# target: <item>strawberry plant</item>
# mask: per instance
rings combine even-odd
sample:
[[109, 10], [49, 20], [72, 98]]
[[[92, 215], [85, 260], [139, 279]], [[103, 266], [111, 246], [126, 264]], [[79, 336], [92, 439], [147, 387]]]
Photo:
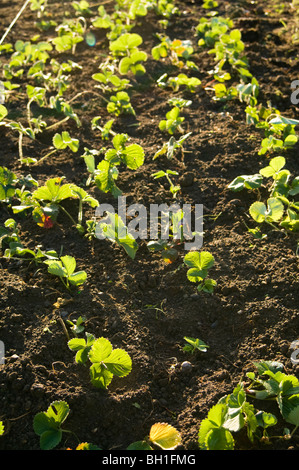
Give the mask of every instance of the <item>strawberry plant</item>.
[[208, 252], [204, 251], [200, 252], [195, 251], [191, 251], [185, 255], [184, 260], [185, 265], [189, 268], [187, 272], [187, 279], [193, 283], [198, 283], [197, 289], [199, 292], [201, 291], [209, 293], [213, 292], [216, 285], [217, 285], [216, 281], [207, 277], [209, 269], [213, 267], [214, 263], [214, 258], [212, 254]]
[[128, 134], [116, 134], [112, 140], [113, 148], [108, 149], [105, 153], [104, 159], [98, 164], [96, 169], [94, 172], [94, 180], [99, 189], [105, 192], [111, 191], [114, 196], [117, 197], [122, 194], [115, 182], [118, 177], [118, 171], [117, 167], [121, 164], [125, 164], [128, 169], [135, 170], [144, 164], [144, 150], [140, 145], [135, 143], [126, 145], [129, 139]]
[[249, 371], [246, 375], [250, 382], [245, 392], [259, 400], [275, 400], [278, 406], [280, 412], [284, 420], [288, 423], [294, 426], [293, 431], [286, 434], [290, 437], [294, 434], [299, 427], [299, 381], [296, 376], [287, 374], [283, 372], [283, 366], [281, 363], [272, 361], [260, 361], [254, 363], [257, 371], [257, 375]]
[[157, 85], [162, 88], [171, 88], [173, 92], [178, 92], [180, 89], [180, 87], [185, 87], [185, 89], [191, 93], [195, 93], [201, 84], [201, 80], [196, 77], [188, 77], [185, 73], [181, 73], [176, 76], [169, 78], [167, 74], [163, 74], [157, 81]]
[[48, 267], [48, 272], [53, 275], [58, 276], [65, 287], [69, 289], [73, 286], [81, 286], [87, 280], [87, 275], [85, 271], [79, 271], [75, 272], [76, 266], [76, 261], [74, 257], [67, 255], [59, 257], [61, 258], [57, 260], [58, 259], [45, 260], [44, 262]]
[[198, 350], [202, 352], [207, 352], [207, 350], [209, 347], [206, 343], [201, 340], [197, 338], [189, 337], [185, 336], [184, 339], [186, 341], [186, 345], [184, 346], [183, 350], [189, 353], [193, 354]]
[[265, 178], [271, 178], [272, 182], [271, 186], [267, 188], [269, 192], [269, 196], [265, 202], [259, 200], [250, 205], [249, 212], [252, 218], [259, 224], [266, 223], [270, 225], [276, 230], [277, 224], [283, 228], [293, 231], [298, 230], [298, 223], [299, 217], [298, 213], [299, 209], [298, 205], [294, 198], [299, 192], [299, 188], [298, 177], [291, 179], [290, 171], [284, 168], [286, 161], [283, 156], [278, 156], [271, 159], [268, 165], [261, 169], [258, 174], [250, 175], [242, 175], [236, 178], [230, 183], [228, 187], [235, 192], [243, 189], [254, 190], [258, 190], [262, 185]]
[[62, 428], [62, 426], [69, 414], [69, 405], [64, 401], [55, 401], [48, 407], [47, 411], [38, 413], [34, 416], [33, 425], [34, 432], [40, 437], [40, 446], [41, 450], [50, 450], [56, 447], [60, 443], [62, 438], [63, 432], [71, 432], [67, 430]]
[[182, 157], [184, 154], [184, 149], [183, 147], [185, 142], [192, 133], [193, 132], [189, 132], [181, 137], [177, 140], [174, 136], [171, 136], [168, 142], [164, 143], [162, 147], [154, 153], [153, 160], [154, 160], [161, 156], [166, 154], [167, 158], [169, 160], [173, 158], [178, 149], [182, 150], [181, 151]]
[[165, 170], [161, 170], [152, 174], [151, 176], [155, 179], [160, 179], [158, 178], [166, 177], [167, 180], [170, 186], [170, 191], [174, 198], [176, 198], [177, 193], [179, 192], [181, 188], [180, 185], [175, 185], [172, 181], [170, 177], [170, 175], [178, 175], [178, 172], [171, 170], [167, 169], [169, 170], [163, 171]]
[[98, 238], [105, 238], [118, 245], [122, 247], [129, 256], [133, 259], [135, 258], [138, 249], [138, 245], [132, 234], [130, 233], [119, 215], [107, 212], [107, 221], [103, 221], [99, 222], [95, 230], [95, 236]]
[[267, 435], [267, 429], [277, 423], [277, 419], [273, 414], [263, 412], [261, 413], [257, 412], [252, 404], [248, 402], [243, 384], [239, 383], [232, 393], [227, 395], [220, 399], [217, 404], [212, 407], [209, 412], [207, 417], [201, 423], [198, 435], [198, 442], [201, 450], [233, 450], [235, 447], [235, 439], [234, 434], [245, 428], [249, 441], [253, 442], [260, 431]]
[[135, 111], [131, 103], [130, 97], [128, 93], [124, 91], [120, 91], [115, 94], [116, 95], [111, 95], [109, 99], [109, 101], [107, 105], [107, 111], [111, 114], [115, 114], [113, 115], [118, 116], [122, 114], [130, 114], [135, 115]]
[[86, 333], [87, 340], [80, 338], [74, 338], [68, 341], [68, 346], [72, 351], [76, 351], [76, 355], [75, 359], [77, 363], [85, 364], [88, 359], [91, 363], [90, 368], [90, 373], [91, 383], [98, 388], [107, 389], [114, 376], [120, 377], [125, 377], [131, 372], [132, 366], [132, 361], [128, 353], [121, 349], [114, 349], [108, 339], [102, 337], [97, 339], [91, 335]]

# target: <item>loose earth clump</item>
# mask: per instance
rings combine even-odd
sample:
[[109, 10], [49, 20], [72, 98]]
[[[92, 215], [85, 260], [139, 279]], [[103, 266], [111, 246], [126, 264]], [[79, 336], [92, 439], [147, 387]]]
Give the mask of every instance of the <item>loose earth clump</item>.
[[[29, 174], [42, 186], [51, 178], [64, 177], [63, 181], [83, 188], [101, 204], [111, 204], [117, 211], [117, 199], [94, 184], [86, 185], [89, 174], [83, 156], [85, 149], [97, 150], [96, 163], [102, 160], [106, 150], [112, 148], [111, 135], [104, 141], [100, 129], [91, 126], [94, 116], [101, 116], [100, 126], [113, 117], [112, 131], [129, 135], [128, 144], [139, 144], [144, 150], [144, 162], [135, 171], [120, 163], [117, 183], [128, 205], [137, 203], [149, 208], [151, 204], [202, 204], [204, 219], [203, 250], [213, 254], [214, 264], [208, 275], [218, 283], [212, 293], [197, 290], [186, 274], [184, 243], [177, 246], [179, 256], [172, 262], [164, 263], [160, 252], [152, 253], [146, 248], [149, 240], [138, 240], [138, 251], [132, 259], [120, 245], [80, 234], [64, 210], [60, 210], [54, 224], [39, 226], [29, 212], [14, 214], [7, 203], [1, 201], [0, 226], [9, 218], [16, 219], [22, 244], [29, 249], [53, 250], [76, 259], [76, 271], [86, 271], [85, 284], [67, 289], [58, 277], [48, 273], [47, 267], [16, 256], [1, 258], [0, 339], [5, 346], [5, 363], [0, 366], [0, 418], [6, 430], [0, 439], [1, 450], [39, 450], [41, 442], [33, 429], [33, 417], [55, 401], [66, 400], [71, 410], [64, 427], [72, 430], [82, 442], [90, 442], [104, 449], [123, 449], [147, 436], [152, 425], [158, 422], [168, 422], [181, 433], [183, 450], [199, 450], [198, 433], [201, 423], [221, 397], [231, 393], [248, 372], [255, 371], [254, 361], [276, 361], [283, 364], [285, 373], [298, 377], [298, 364], [291, 360], [292, 344], [298, 337], [298, 238], [296, 232], [263, 224], [261, 230], [267, 237], [257, 240], [247, 229], [257, 227], [247, 211], [257, 199], [256, 191], [233, 192], [227, 186], [238, 176], [258, 173], [274, 156], [284, 154], [287, 168], [294, 177], [298, 174], [298, 144], [274, 153], [259, 154], [264, 130], [246, 122], [245, 103], [238, 99], [215, 100], [214, 58], [207, 47], [197, 46], [196, 25], [208, 12], [199, 1], [173, 1], [179, 10], [168, 19], [149, 9], [147, 16], [137, 16], [131, 31], [143, 37], [141, 48], [147, 55], [144, 75], [125, 74], [133, 86], [129, 91], [134, 114], [111, 115], [93, 76], [109, 53], [107, 29], [92, 27], [94, 45], [84, 40], [76, 44], [75, 52], [50, 50], [50, 57], [60, 62], [74, 61], [80, 66], [72, 70], [64, 96], [80, 119], [80, 126], [72, 117], [56, 127], [43, 130], [34, 140], [23, 136], [23, 157], [37, 160], [37, 164], [20, 162], [18, 132], [1, 125], [0, 165], [22, 178]], [[219, 1], [216, 10], [220, 16], [231, 18], [242, 36], [251, 74], [259, 83], [258, 103], [270, 104], [288, 118], [298, 119], [298, 104], [291, 102], [291, 82], [299, 78], [298, 44], [294, 40], [296, 16], [289, 7], [279, 12], [279, 2]], [[107, 389], [98, 389], [90, 382], [89, 367], [77, 363], [67, 341], [74, 337], [69, 321], [75, 321], [84, 316], [84, 332], [109, 339], [113, 347], [125, 350], [132, 358], [132, 371], [124, 378], [114, 376]], [[168, 59], [154, 60], [151, 49], [158, 44], [157, 33], [182, 41], [191, 39], [194, 51], [190, 58], [197, 67], [186, 72], [202, 82], [195, 92], [181, 88], [178, 92], [157, 86], [157, 79], [164, 73], [176, 75], [179, 69]], [[57, 36], [56, 27], [38, 28], [37, 21], [55, 21], [59, 25], [66, 19], [77, 18], [71, 2], [49, 1], [42, 17], [28, 6], [3, 42], [14, 45], [18, 41], [49, 41]], [[164, 155], [152, 160], [155, 154], [171, 136], [158, 127], [171, 107], [167, 100], [173, 96], [191, 100], [191, 104], [181, 109], [184, 133], [192, 133], [171, 160]], [[27, 126], [26, 101], [27, 72], [11, 78], [11, 82], [20, 86], [5, 98], [9, 116]], [[299, 431], [289, 440], [272, 439], [269, 446], [256, 439], [251, 443], [244, 431], [234, 434], [236, 450], [299, 449]], [[0, 4], [0, 30], [4, 33], [23, 5], [22, 0]], [[295, 428], [283, 420], [276, 403], [252, 400], [255, 409], [274, 413], [278, 420], [273, 435], [282, 435], [284, 428]], [[67, 146], [42, 159], [51, 149], [53, 136], [64, 131], [79, 141], [76, 153]], [[66, 116], [44, 108], [34, 101], [29, 109], [33, 117], [42, 115], [49, 127]], [[181, 186], [174, 200], [167, 178], [153, 179], [152, 173], [169, 170], [174, 171], [173, 182]], [[198, 338], [208, 346], [206, 351], [185, 352], [185, 337]], [[78, 212], [77, 200], [66, 199], [61, 206], [76, 220]], [[74, 448], [79, 444], [72, 434], [64, 434], [59, 449]], [[95, 208], [84, 204], [83, 222], [94, 218]], [[89, 26], [99, 10], [89, 1], [92, 12], [85, 20]], [[1, 53], [2, 69], [11, 60], [11, 52]], [[112, 13], [115, 1], [105, 3], [106, 12]], [[263, 201], [267, 186], [259, 191]]]

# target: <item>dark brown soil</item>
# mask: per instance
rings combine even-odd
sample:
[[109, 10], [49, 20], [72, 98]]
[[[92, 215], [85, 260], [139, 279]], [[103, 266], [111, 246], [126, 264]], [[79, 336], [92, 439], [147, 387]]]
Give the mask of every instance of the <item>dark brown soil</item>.
[[[203, 88], [198, 93], [181, 95], [192, 100], [192, 105], [184, 111], [187, 131], [192, 131], [183, 157], [179, 154], [170, 162], [163, 157], [153, 162], [152, 156], [167, 138], [158, 128], [158, 122], [164, 118], [170, 93], [157, 87], [153, 81], [164, 71], [165, 65], [150, 58], [151, 47], [156, 44], [155, 33], [162, 30], [154, 13], [150, 12], [133, 30], [143, 36], [143, 49], [149, 53], [145, 77], [138, 81], [132, 92], [132, 102], [137, 117], [116, 117], [114, 131], [128, 133], [132, 141], [142, 145], [146, 156], [144, 165], [135, 172], [122, 169], [118, 182], [129, 204], [136, 202], [146, 205], [172, 201], [168, 188], [150, 176], [156, 170], [169, 168], [179, 172], [182, 189], [178, 197], [179, 203], [200, 203], [204, 205], [204, 249], [211, 252], [216, 260], [211, 276], [218, 282], [214, 294], [198, 293], [186, 276], [186, 268], [182, 266], [184, 250], [173, 264], [164, 264], [159, 255], [149, 253], [145, 241], [140, 241], [136, 259], [130, 259], [121, 248], [106, 241], [82, 237], [66, 218], [60, 215], [53, 229], [39, 228], [31, 217], [16, 217], [23, 242], [31, 248], [41, 245], [76, 257], [78, 268], [87, 271], [87, 281], [78, 292], [68, 293], [60, 281], [49, 275], [44, 266], [39, 267], [22, 260], [1, 258], [0, 339], [5, 343], [6, 361], [0, 368], [0, 420], [4, 421], [6, 432], [0, 439], [1, 450], [39, 450], [39, 439], [33, 430], [33, 417], [55, 400], [66, 400], [72, 410], [65, 427], [75, 432], [80, 441], [93, 443], [105, 449], [126, 449], [129, 444], [146, 436], [152, 424], [167, 421], [181, 432], [184, 450], [198, 450], [197, 435], [201, 421], [222, 396], [231, 392], [257, 360], [274, 360], [284, 363], [286, 373], [298, 375], [298, 367], [292, 365], [290, 344], [298, 337], [298, 314], [297, 239], [294, 234], [287, 234], [265, 227], [266, 239], [257, 241], [248, 233], [244, 221], [249, 224], [248, 209], [256, 196], [247, 192], [233, 193], [226, 187], [237, 175], [254, 173], [264, 166], [266, 158], [257, 155], [263, 133], [245, 123], [245, 105], [236, 99], [225, 104], [212, 101], [213, 93]], [[288, 116], [298, 118], [299, 109], [290, 102], [291, 81], [299, 78], [298, 47], [290, 42], [290, 31], [283, 32], [281, 19], [291, 28], [294, 15], [288, 7], [279, 15], [263, 2], [219, 2], [218, 12], [234, 19], [235, 26], [241, 30], [251, 71], [260, 84], [259, 102], [270, 102]], [[19, 176], [29, 173], [41, 183], [54, 176], [65, 176], [65, 181], [84, 186], [88, 174], [82, 156], [84, 147], [98, 149], [111, 144], [102, 141], [99, 132], [91, 130], [91, 118], [101, 114], [104, 123], [110, 117], [95, 91], [91, 75], [98, 71], [101, 54], [108, 50], [105, 32], [96, 30], [97, 42], [93, 49], [84, 42], [77, 45], [76, 55], [51, 53], [59, 59], [72, 59], [83, 67], [73, 78], [67, 97], [85, 91], [73, 104], [83, 124], [78, 129], [71, 119], [61, 128], [80, 140], [80, 152], [61, 151], [36, 166], [24, 167], [19, 164], [17, 134], [1, 128], [0, 165], [7, 167]], [[90, 382], [88, 369], [75, 363], [61, 320], [76, 319], [80, 314], [87, 317], [85, 329], [97, 337], [104, 336], [116, 347], [124, 348], [132, 358], [133, 370], [125, 379], [114, 378], [107, 391], [95, 389]], [[197, 1], [176, 1], [183, 14], [172, 19], [166, 33], [173, 39], [193, 39], [194, 28], [206, 12]], [[36, 13], [27, 8], [4, 42], [13, 43], [18, 39], [27, 40], [39, 32], [35, 27]], [[35, 142], [24, 139], [24, 155], [39, 158], [47, 153], [54, 132], [46, 131]], [[213, 66], [213, 58], [206, 50], [195, 47], [194, 60], [199, 67], [198, 75], [204, 87], [211, 79], [209, 72]], [[0, 31], [2, 35], [24, 2], [15, 0], [0, 4]], [[191, 355], [183, 351], [185, 335], [198, 338], [210, 345], [208, 351]], [[289, 442], [273, 440], [267, 449], [299, 449], [298, 432]], [[73, 8], [66, 2], [48, 1], [48, 12], [57, 12], [56, 22], [63, 18], [63, 4], [73, 15]], [[262, 444], [236, 435], [236, 449], [251, 450], [264, 448]], [[287, 167], [294, 175], [298, 175], [298, 145], [287, 153]], [[9, 109], [21, 113], [25, 103], [22, 94], [14, 93], [8, 100]], [[92, 186], [88, 191], [101, 202], [116, 204], [114, 199]], [[61, 449], [78, 445], [76, 440], [68, 433], [61, 443]], [[1, 205], [1, 224], [11, 215], [10, 209]], [[274, 434], [281, 433], [286, 424], [280, 420]], [[269, 409], [269, 404], [254, 402], [257, 409]], [[40, 34], [40, 40], [54, 35], [51, 30]], [[85, 219], [93, 217], [93, 209], [84, 213]], [[73, 203], [68, 208], [75, 216], [77, 208]], [[190, 368], [181, 368], [184, 361], [192, 363]], [[278, 409], [273, 405], [271, 411], [279, 417]]]

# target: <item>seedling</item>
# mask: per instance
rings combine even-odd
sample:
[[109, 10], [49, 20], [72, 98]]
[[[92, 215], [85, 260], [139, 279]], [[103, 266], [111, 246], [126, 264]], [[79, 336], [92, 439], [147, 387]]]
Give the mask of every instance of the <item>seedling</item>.
[[197, 338], [189, 337], [184, 337], [184, 340], [188, 343], [184, 346], [183, 350], [189, 353], [193, 354], [198, 350], [202, 352], [207, 352], [207, 349], [210, 347], [207, 345], [201, 340]]
[[73, 321], [72, 322], [69, 318], [67, 321], [67, 324], [71, 326], [71, 329], [75, 336], [76, 336], [84, 331], [85, 327], [84, 324], [86, 320], [86, 317], [84, 316], [79, 316], [77, 320]]
[[264, 222], [270, 224], [276, 231], [277, 227], [272, 223], [278, 222], [282, 219], [284, 212], [284, 206], [282, 202], [278, 198], [272, 197], [267, 200], [267, 205], [260, 201], [257, 201], [250, 206], [249, 211], [250, 215], [256, 222], [260, 224]]
[[[62, 184], [65, 177], [59, 177], [47, 180], [46, 184], [35, 190], [32, 195], [33, 199], [36, 203], [33, 213], [33, 216], [39, 221], [45, 213], [52, 218], [52, 223], [56, 220], [59, 210], [62, 210], [69, 218], [79, 231], [82, 231], [83, 208], [83, 204], [86, 203], [94, 208], [98, 206], [99, 202], [88, 194], [85, 190], [71, 183]], [[61, 202], [69, 198], [74, 198], [79, 200], [78, 218], [76, 222], [66, 209], [62, 206]], [[44, 206], [40, 205], [42, 204], [47, 204]]]
[[57, 52], [62, 53], [67, 51], [71, 49], [73, 55], [75, 53], [77, 44], [83, 41], [87, 26], [85, 18], [82, 16], [74, 20], [64, 20], [63, 23], [56, 27], [56, 31], [58, 32], [58, 36], [52, 40]]
[[111, 41], [109, 46], [110, 50], [115, 57], [120, 57], [119, 68], [119, 73], [122, 75], [126, 75], [129, 71], [136, 75], [142, 75], [146, 72], [143, 64], [147, 59], [147, 54], [143, 51], [139, 50], [138, 46], [142, 44], [143, 40], [141, 36], [135, 33], [123, 33], [120, 37], [113, 41]]
[[192, 44], [190, 40], [181, 40], [177, 39], [171, 40], [168, 36], [157, 34], [157, 36], [160, 41], [160, 43], [152, 48], [152, 57], [156, 60], [160, 60], [164, 58], [169, 57], [173, 65], [180, 68], [184, 67], [185, 64], [192, 67], [196, 68], [195, 64], [189, 60], [193, 53], [193, 48]]
[[195, 251], [191, 251], [185, 255], [184, 260], [185, 265], [189, 268], [187, 272], [187, 279], [193, 283], [198, 283], [197, 289], [199, 292], [202, 291], [209, 293], [213, 293], [214, 288], [217, 284], [215, 280], [207, 278], [209, 269], [214, 266], [214, 258], [212, 254], [208, 252], [204, 251], [200, 252]]
[[47, 260], [43, 262], [48, 266], [48, 271], [49, 273], [59, 277], [64, 286], [69, 289], [73, 286], [80, 286], [85, 283], [86, 279], [87, 279], [87, 275], [85, 271], [79, 271], [75, 272], [76, 266], [76, 262], [75, 258], [71, 256], [66, 255], [60, 257], [60, 260]]
[[277, 109], [270, 107], [266, 108], [260, 105], [258, 106], [252, 106], [248, 105], [246, 109], [246, 120], [248, 124], [252, 124], [259, 128], [264, 129], [265, 136], [261, 143], [261, 147], [258, 153], [259, 155], [263, 155], [267, 153], [272, 153], [278, 151], [286, 151], [294, 146], [298, 142], [298, 137], [296, 134], [295, 127], [299, 124], [299, 120], [283, 117]]
[[[276, 223], [289, 230], [294, 231], [298, 229], [299, 219], [298, 213], [299, 209], [298, 204], [291, 199], [299, 193], [299, 178], [297, 177], [290, 181], [291, 176], [289, 170], [285, 169], [285, 157], [279, 156], [271, 159], [268, 165], [260, 170], [258, 174], [250, 175], [243, 175], [236, 178], [232, 181], [228, 187], [234, 191], [241, 191], [242, 189], [257, 190], [262, 186], [263, 178], [272, 178], [273, 182], [269, 188], [269, 197], [265, 204], [261, 201], [257, 201], [250, 206], [249, 212], [253, 219], [260, 224], [264, 222], [270, 224], [273, 228], [277, 229]], [[257, 236], [256, 230], [252, 228], [251, 233]]]
[[159, 123], [159, 129], [162, 131], [166, 131], [172, 135], [176, 132], [183, 133], [182, 123], [184, 122], [185, 118], [180, 115], [180, 109], [187, 106], [191, 105], [192, 101], [188, 100], [185, 100], [181, 98], [173, 98], [168, 100], [169, 104], [173, 106], [171, 110], [166, 113], [166, 120], [161, 120]]
[[123, 79], [119, 77], [115, 74], [113, 66], [110, 67], [102, 67], [102, 71], [92, 75], [93, 80], [94, 80], [100, 84], [96, 85], [95, 84], [95, 88], [99, 88], [102, 92], [107, 93], [107, 92], [111, 93], [115, 93], [126, 90], [130, 85], [130, 81], [127, 79]]
[[178, 92], [180, 89], [180, 87], [185, 87], [185, 89], [191, 93], [195, 93], [201, 84], [201, 80], [196, 77], [189, 77], [185, 74], [181, 73], [174, 77], [170, 77], [169, 78], [167, 74], [163, 74], [157, 81], [157, 85], [162, 88], [171, 88], [173, 92]]
[[75, 359], [77, 363], [85, 364], [88, 360], [91, 362], [90, 373], [91, 382], [96, 388], [107, 389], [114, 376], [121, 377], [127, 376], [132, 371], [132, 361], [128, 353], [122, 349], [114, 349], [108, 339], [102, 337], [97, 339], [86, 333], [87, 341], [82, 338], [76, 338], [72, 339], [68, 342], [68, 346], [72, 351], [76, 351], [76, 355]]
[[170, 185], [170, 191], [173, 196], [173, 198], [176, 198], [177, 193], [179, 192], [181, 188], [180, 185], [175, 185], [172, 181], [170, 177], [170, 175], [176, 175], [176, 177], [179, 173], [175, 171], [167, 169], [166, 172], [162, 170], [159, 171], [152, 174], [151, 176], [155, 178], [153, 179], [158, 179], [164, 177], [166, 177], [167, 180]]
[[11, 171], [9, 170], [5, 167], [0, 167], [0, 201], [3, 202], [7, 203], [11, 202], [11, 200], [15, 193], [15, 186], [18, 180], [17, 176]]
[[247, 432], [247, 436], [250, 442], [253, 442], [256, 437], [262, 432], [267, 436], [267, 428], [276, 424], [277, 420], [273, 414], [263, 412], [257, 413], [253, 405], [248, 402], [246, 398], [246, 394], [242, 383], [237, 385], [232, 394], [227, 395], [220, 399], [217, 404], [212, 407], [209, 412], [207, 417], [201, 423], [198, 435], [198, 442], [201, 450], [233, 450], [235, 446], [235, 442], [233, 434], [240, 431], [245, 428]]
[[135, 111], [131, 103], [130, 97], [127, 92], [123, 91], [121, 91], [116, 93], [116, 95], [114, 95], [110, 96], [110, 100], [107, 105], [107, 111], [112, 114], [116, 116], [118, 116], [122, 114], [131, 114], [135, 116]]
[[192, 133], [193, 132], [189, 132], [177, 140], [174, 136], [171, 136], [168, 142], [164, 143], [162, 147], [155, 154], [153, 158], [153, 160], [154, 160], [162, 155], [166, 155], [169, 160], [173, 158], [177, 150], [180, 149], [183, 157], [184, 151], [183, 147], [185, 142]]
[[104, 192], [112, 192], [115, 198], [122, 194], [118, 187], [116, 186], [115, 181], [118, 177], [118, 171], [117, 167], [123, 162], [126, 166], [126, 167], [132, 170], [138, 169], [144, 162], [144, 149], [138, 144], [133, 143], [133, 144], [126, 145], [129, 139], [128, 134], [116, 134], [113, 138], [112, 143], [114, 148], [108, 149], [105, 153], [104, 159], [98, 165], [94, 173], [95, 175], [94, 179], [97, 186]]
[[131, 444], [126, 450], [153, 450], [157, 449], [162, 450], [172, 450], [177, 448], [181, 443], [181, 436], [177, 429], [170, 425], [166, 423], [156, 423], [151, 427], [150, 432], [148, 437], [141, 441], [137, 441]]
[[138, 245], [135, 239], [132, 234], [130, 234], [127, 228], [122, 220], [118, 214], [114, 214], [107, 212], [107, 222], [101, 222], [97, 225], [95, 234], [99, 238], [106, 238], [112, 242], [117, 244], [123, 248], [130, 258], [134, 259], [136, 255], [138, 249]]
[[166, 240], [158, 240], [156, 241], [151, 241], [147, 243], [147, 247], [149, 251], [155, 253], [159, 252], [160, 253], [163, 260], [165, 263], [169, 264], [173, 263], [178, 257], [178, 252], [176, 248], [175, 247], [175, 243], [170, 242]]
[[247, 377], [250, 379], [250, 383], [245, 391], [251, 396], [253, 396], [258, 400], [275, 400], [279, 408], [280, 413], [286, 422], [295, 426], [293, 430], [289, 435], [290, 439], [299, 427], [299, 380], [293, 375], [283, 373], [283, 366], [281, 363], [272, 361], [262, 361], [258, 362], [253, 362], [257, 370], [257, 375], [251, 372], [247, 373]]
[[100, 130], [102, 140], [109, 140], [111, 136], [113, 136], [117, 134], [112, 130], [113, 122], [114, 124], [114, 119], [112, 119], [108, 120], [102, 127], [99, 123], [101, 119], [100, 115], [93, 118], [91, 122], [92, 126], [92, 130]]
[[50, 450], [56, 447], [60, 443], [62, 438], [63, 432], [71, 432], [71, 431], [60, 428], [64, 422], [69, 414], [69, 405], [64, 401], [56, 401], [51, 403], [46, 412], [42, 412], [38, 413], [34, 416], [33, 424], [33, 428], [35, 433], [40, 436], [40, 446], [41, 450]]

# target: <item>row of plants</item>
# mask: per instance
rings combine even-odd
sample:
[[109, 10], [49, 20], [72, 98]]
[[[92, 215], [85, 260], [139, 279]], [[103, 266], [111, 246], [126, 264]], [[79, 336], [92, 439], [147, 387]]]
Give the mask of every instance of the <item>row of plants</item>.
[[[60, 63], [51, 57], [51, 50], [59, 54], [69, 51], [76, 57], [76, 45], [84, 40], [92, 46], [95, 36], [87, 30], [89, 22], [96, 28], [107, 31], [109, 53], [92, 78], [95, 83], [95, 94], [112, 118], [103, 124], [100, 116], [95, 116], [91, 123], [92, 130], [100, 131], [102, 140], [109, 146], [101, 151], [86, 148], [81, 156], [85, 160], [87, 174], [86, 189], [65, 181], [63, 177], [48, 179], [42, 186], [30, 174], [20, 177], [6, 167], [0, 167], [0, 201], [14, 216], [30, 216], [38, 225], [46, 230], [52, 228], [62, 211], [82, 237], [96, 238], [96, 231], [99, 227], [105, 238], [121, 246], [133, 260], [136, 256], [138, 244], [118, 215], [112, 214], [100, 224], [84, 217], [84, 207], [96, 209], [101, 203], [89, 194], [88, 188], [94, 187], [117, 198], [123, 193], [117, 184], [122, 167], [134, 172], [144, 164], [145, 153], [141, 145], [131, 142], [127, 134], [114, 132], [113, 127], [115, 119], [124, 114], [136, 115], [130, 99], [138, 79], [146, 73], [147, 54], [142, 48], [143, 38], [132, 31], [137, 22], [153, 9], [159, 17], [161, 25], [166, 28], [171, 17], [179, 13], [174, 1], [116, 0], [114, 13], [108, 13], [102, 5], [98, 8], [96, 18], [87, 1], [72, 2], [77, 16], [75, 20], [65, 20], [60, 24], [48, 20], [45, 14], [48, 6], [46, 1], [31, 0], [30, 8], [37, 13], [37, 25], [41, 32], [54, 28], [57, 35], [49, 42], [18, 41], [14, 44], [1, 45], [0, 52], [10, 58], [3, 67], [4, 79], [3, 104], [0, 104], [0, 126], [16, 132], [18, 136], [19, 161], [23, 168], [38, 165], [54, 153], [68, 149], [77, 154], [80, 142], [67, 131], [56, 132], [52, 140], [52, 145], [40, 159], [24, 156], [23, 138], [35, 140], [36, 136], [63, 125], [71, 118], [79, 128], [81, 121], [72, 105], [79, 95], [67, 100], [67, 93], [74, 71], [81, 67], [74, 61]], [[285, 153], [297, 143], [295, 128], [299, 121], [281, 116], [278, 110], [258, 104], [259, 85], [251, 73], [240, 31], [236, 29], [231, 19], [220, 17], [215, 9], [218, 3], [206, 1], [203, 6], [210, 13], [200, 20], [196, 29], [196, 40], [199, 48], [206, 47], [215, 58], [213, 99], [224, 103], [228, 100], [237, 99], [246, 104], [246, 122], [265, 132], [258, 155], [272, 157], [267, 165], [254, 175], [240, 175], [228, 186], [231, 191], [249, 190], [257, 194], [257, 201], [250, 206], [249, 214], [257, 224], [267, 223], [272, 229], [290, 232], [298, 231], [298, 205], [294, 198], [299, 192], [298, 177], [293, 177], [286, 168], [286, 157], [274, 153]], [[200, 449], [233, 449], [235, 445], [233, 434], [245, 428], [250, 441], [271, 442], [268, 428], [278, 423], [274, 414], [256, 410], [249, 400], [253, 397], [265, 400], [276, 400], [283, 419], [295, 426], [291, 432], [288, 428], [280, 438], [290, 439], [299, 425], [299, 383], [295, 376], [283, 374], [283, 364], [264, 361], [256, 365], [259, 374], [247, 373], [249, 384], [241, 381], [231, 394], [224, 397], [212, 408], [199, 427], [198, 444]], [[172, 39], [165, 35], [157, 35], [158, 44], [152, 48], [152, 58], [157, 61], [169, 60], [175, 73], [163, 73], [155, 85], [169, 91], [171, 95], [167, 103], [170, 109], [156, 127], [166, 136], [164, 145], [152, 157], [154, 161], [164, 157], [171, 162], [178, 150], [183, 151], [184, 145], [191, 133], [186, 132], [184, 111], [193, 101], [175, 95], [181, 90], [195, 94], [202, 82], [191, 73], [199, 69], [193, 59], [194, 47], [191, 41]], [[79, 336], [85, 329], [74, 328], [75, 337], [68, 341], [68, 347], [75, 353], [75, 363], [89, 365], [91, 383], [98, 388], [107, 388], [114, 377], [126, 377], [132, 369], [132, 361], [128, 353], [121, 349], [114, 349], [109, 339], [85, 333], [85, 338]], [[29, 250], [22, 242], [16, 217], [9, 217], [0, 229], [1, 248], [5, 259], [20, 257], [28, 262], [46, 266], [48, 273], [59, 278], [67, 290], [77, 289], [87, 281], [85, 270], [76, 271], [76, 258], [55, 251]], [[37, 413], [33, 425], [42, 449], [52, 449], [60, 443], [63, 432], [69, 432], [61, 427], [69, 413], [69, 405], [62, 400], [51, 404], [46, 412]], [[182, 264], [186, 269], [187, 279], [196, 285], [197, 290], [212, 294], [218, 282], [208, 276], [215, 262], [214, 256], [208, 251], [191, 251], [184, 256]], [[173, 427], [164, 423], [156, 423], [151, 429], [148, 437], [129, 446], [129, 449], [173, 449], [182, 444], [180, 433]], [[147, 246], [150, 252], [160, 252], [163, 260], [169, 264], [179, 257], [174, 243], [161, 240], [150, 240]], [[26, 115], [17, 120], [10, 118], [9, 97], [18, 92], [26, 104]], [[166, 178], [173, 200], [181, 189], [171, 179], [179, 174], [170, 169], [166, 171], [159, 170], [151, 175], [155, 179]], [[186, 338], [186, 352], [206, 351], [207, 345], [197, 338]], [[78, 203], [78, 215], [76, 219], [63, 206], [68, 198]], [[55, 123], [48, 125], [45, 117], [47, 109], [59, 117]], [[180, 212], [172, 216], [180, 230], [184, 214]], [[249, 228], [250, 233], [260, 239], [265, 237], [258, 228]], [[79, 441], [78, 449], [95, 449], [99, 447]], [[34, 103], [42, 113], [38, 118], [33, 118], [31, 110]], [[20, 79], [26, 83], [26, 91], [20, 90], [17, 83]], [[262, 201], [261, 188], [268, 190], [267, 198]], [[226, 87], [225, 82], [237, 80], [239, 84]], [[1, 422], [0, 433], [5, 431]]]

